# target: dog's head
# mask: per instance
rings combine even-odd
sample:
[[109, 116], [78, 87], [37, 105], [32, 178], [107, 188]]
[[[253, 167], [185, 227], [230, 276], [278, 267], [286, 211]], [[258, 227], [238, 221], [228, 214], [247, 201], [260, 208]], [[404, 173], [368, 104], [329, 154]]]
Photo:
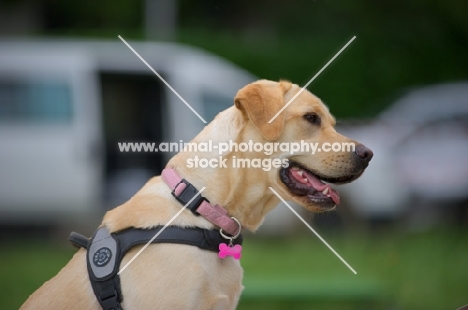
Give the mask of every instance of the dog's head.
[[[261, 80], [246, 86], [239, 91], [235, 98], [235, 105], [241, 112], [247, 123], [246, 127], [251, 129], [246, 130], [248, 138], [258, 142], [279, 144], [284, 143], [302, 143], [301, 149], [293, 154], [288, 150], [278, 147], [274, 151], [273, 157], [287, 159], [288, 166], [269, 170], [269, 183], [284, 197], [294, 201], [312, 211], [319, 212], [331, 210], [339, 203], [339, 193], [329, 184], [338, 184], [350, 182], [358, 178], [364, 171], [373, 155], [372, 151], [363, 145], [336, 132], [334, 128], [335, 120], [321, 100], [306, 90], [302, 90], [300, 86], [284, 81], [276, 82]], [[292, 102], [284, 108], [287, 103], [294, 98]], [[308, 142], [309, 150], [304, 146]], [[283, 108], [282, 112], [277, 114]]]

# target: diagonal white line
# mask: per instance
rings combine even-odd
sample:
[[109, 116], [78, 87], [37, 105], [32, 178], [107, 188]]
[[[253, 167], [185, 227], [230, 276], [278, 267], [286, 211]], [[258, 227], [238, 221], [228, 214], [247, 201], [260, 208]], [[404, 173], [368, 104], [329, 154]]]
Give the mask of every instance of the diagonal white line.
[[206, 187], [203, 187], [183, 208], [177, 212], [159, 232], [155, 234], [155, 236], [150, 239], [147, 244], [137, 252], [127, 264], [121, 268], [117, 274], [119, 275], [137, 258], [154, 240], [172, 223], [175, 218], [181, 214], [192, 201], [206, 189]]
[[139, 55], [120, 35], [118, 35], [118, 37], [135, 55], [153, 72], [170, 90], [195, 114], [202, 122], [206, 124], [207, 123], [193, 108], [190, 104], [186, 102], [182, 96], [178, 94], [173, 87], [159, 74], [144, 60], [144, 58]]
[[327, 68], [329, 64], [330, 64], [334, 61], [336, 57], [340, 55], [342, 51], [348, 47], [356, 37], [357, 36], [353, 36], [353, 38], [335, 54], [335, 56], [326, 63], [319, 72], [317, 72], [315, 76], [313, 76], [311, 80], [304, 86], [302, 88], [294, 97], [290, 99], [286, 105], [272, 117], [268, 123], [271, 123], [279, 114], [283, 112], [292, 101], [305, 89], [309, 86], [311, 82], [315, 80], [322, 72], [323, 70]]
[[354, 274], [357, 274], [357, 272], [339, 255], [322, 237], [304, 220], [287, 202], [271, 187], [268, 188], [288, 207], [316, 236], [334, 253]]

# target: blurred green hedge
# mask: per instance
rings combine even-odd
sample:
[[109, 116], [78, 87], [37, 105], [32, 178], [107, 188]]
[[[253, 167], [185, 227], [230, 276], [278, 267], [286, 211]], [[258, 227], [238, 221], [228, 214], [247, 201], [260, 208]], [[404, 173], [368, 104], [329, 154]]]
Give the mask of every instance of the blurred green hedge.
[[[201, 1], [177, 0], [177, 36], [174, 40], [203, 48], [227, 58], [261, 78], [276, 80], [285, 78], [303, 86], [353, 35], [358, 37], [308, 88], [324, 100], [338, 118], [353, 117], [371, 117], [386, 107], [396, 94], [407, 88], [423, 85], [468, 79], [468, 60], [466, 56], [468, 44], [468, 1], [413, 0], [377, 1], [367, 0], [353, 1], [337, 0], [333, 1], [317, 0], [270, 1], [262, 0], [253, 2], [246, 0], [228, 1], [206, 0]], [[93, 2], [72, 1], [46, 1], [43, 5], [47, 27], [40, 35], [62, 35], [104, 37], [116, 40], [119, 34], [128, 39], [144, 39], [144, 1], [121, 0], [116, 3], [111, 1]]]

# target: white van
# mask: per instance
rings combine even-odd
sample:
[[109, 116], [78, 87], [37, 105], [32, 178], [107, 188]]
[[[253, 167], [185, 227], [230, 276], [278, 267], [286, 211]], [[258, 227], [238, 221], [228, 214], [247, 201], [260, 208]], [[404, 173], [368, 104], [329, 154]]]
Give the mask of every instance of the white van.
[[[206, 125], [184, 105], [131, 50], [117, 38], [113, 42], [54, 40], [50, 41], [0, 41], [0, 223], [56, 223], [67, 218], [83, 219], [117, 205], [130, 197], [152, 176], [160, 173], [171, 154], [157, 153], [120, 153], [117, 142], [133, 142], [188, 141]], [[208, 122], [219, 112], [232, 105], [237, 90], [255, 79], [252, 75], [220, 58], [192, 47], [166, 43], [137, 43], [129, 41], [133, 48]]]

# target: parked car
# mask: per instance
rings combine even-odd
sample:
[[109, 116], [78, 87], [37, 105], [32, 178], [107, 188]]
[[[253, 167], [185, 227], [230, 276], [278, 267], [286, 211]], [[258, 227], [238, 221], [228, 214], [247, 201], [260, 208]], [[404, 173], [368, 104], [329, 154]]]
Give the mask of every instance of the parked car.
[[357, 213], [364, 217], [377, 218], [394, 218], [399, 216], [416, 202], [445, 206], [468, 199], [468, 82], [426, 86], [409, 91], [375, 119], [365, 124], [354, 126], [346, 125], [339, 129], [347, 135], [361, 141], [372, 149], [375, 155], [370, 167], [359, 180], [342, 188], [341, 192]]

